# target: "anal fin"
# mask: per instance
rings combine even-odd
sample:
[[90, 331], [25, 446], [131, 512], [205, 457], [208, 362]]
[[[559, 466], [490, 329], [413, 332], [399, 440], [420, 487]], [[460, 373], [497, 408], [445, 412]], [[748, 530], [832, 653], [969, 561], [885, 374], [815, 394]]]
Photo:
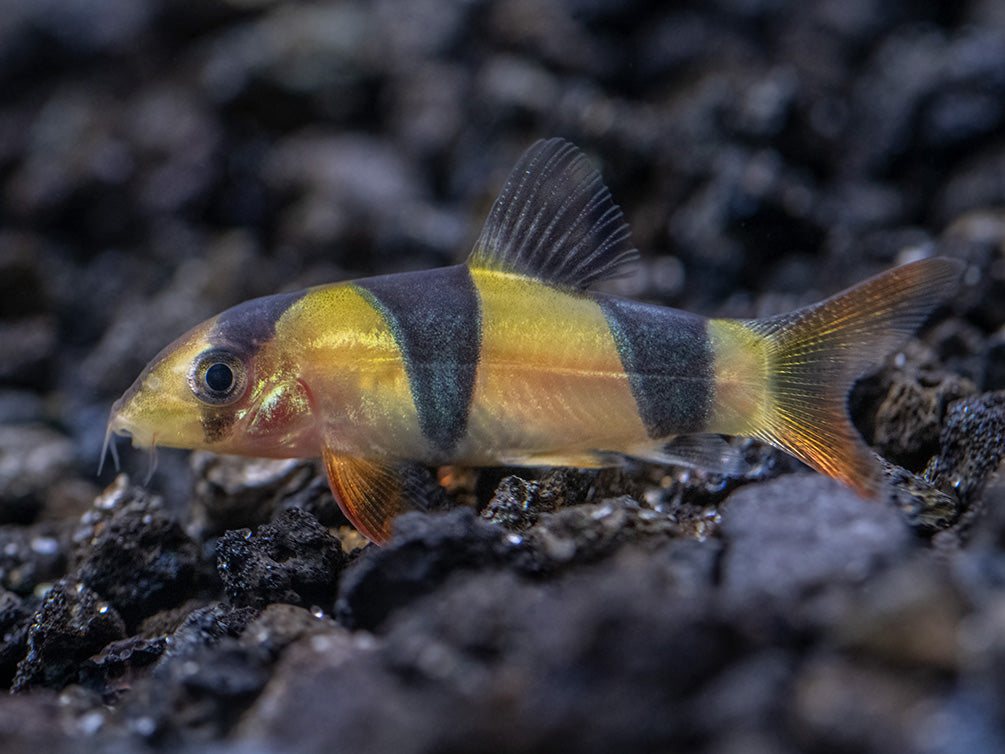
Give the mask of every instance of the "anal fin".
[[556, 466], [587, 468], [601, 468], [619, 466], [628, 457], [657, 464], [682, 466], [732, 477], [741, 476], [748, 468], [741, 452], [718, 434], [689, 434], [655, 442], [631, 446], [625, 450], [586, 450], [502, 456], [500, 460], [507, 465], [535, 467]]
[[325, 446], [322, 455], [331, 490], [341, 510], [358, 531], [376, 544], [383, 544], [390, 538], [393, 519], [397, 516], [408, 511], [429, 509], [436, 496], [435, 482], [427, 470], [414, 464], [386, 462], [341, 454]]
[[629, 448], [626, 455], [656, 463], [686, 467], [719, 474], [729, 477], [740, 477], [748, 468], [741, 452], [719, 435], [711, 434], [681, 435], [657, 444], [636, 446]]
[[567, 452], [548, 452], [502, 455], [498, 460], [504, 465], [533, 468], [538, 467], [569, 467], [589, 469], [609, 467], [617, 465], [619, 461], [616, 454], [586, 450]]

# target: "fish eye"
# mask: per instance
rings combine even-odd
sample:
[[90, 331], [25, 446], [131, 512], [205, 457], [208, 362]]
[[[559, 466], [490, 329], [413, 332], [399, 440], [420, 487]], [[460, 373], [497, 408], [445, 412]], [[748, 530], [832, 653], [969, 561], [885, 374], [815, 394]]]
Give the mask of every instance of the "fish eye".
[[213, 405], [224, 405], [234, 402], [243, 396], [247, 383], [247, 370], [242, 360], [226, 349], [211, 349], [200, 354], [196, 359], [189, 375], [189, 386], [198, 399]]

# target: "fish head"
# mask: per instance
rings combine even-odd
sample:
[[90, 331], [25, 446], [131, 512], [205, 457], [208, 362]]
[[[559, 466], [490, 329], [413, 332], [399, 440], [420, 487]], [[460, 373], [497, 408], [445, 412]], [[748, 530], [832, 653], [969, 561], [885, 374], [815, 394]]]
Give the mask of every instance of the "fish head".
[[300, 377], [296, 360], [274, 335], [279, 296], [243, 303], [197, 326], [158, 353], [119, 400], [112, 405], [106, 436], [130, 436], [135, 448], [168, 447], [211, 450], [216, 452], [265, 457], [295, 457], [319, 453], [312, 415], [310, 391]]

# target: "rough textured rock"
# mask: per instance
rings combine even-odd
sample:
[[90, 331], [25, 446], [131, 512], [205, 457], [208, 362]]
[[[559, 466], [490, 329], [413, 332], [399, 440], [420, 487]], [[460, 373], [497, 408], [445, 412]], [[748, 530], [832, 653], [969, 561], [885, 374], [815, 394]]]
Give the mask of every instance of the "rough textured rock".
[[127, 693], [137, 678], [142, 676], [143, 669], [157, 661], [164, 652], [167, 644], [167, 638], [147, 639], [134, 636], [123, 640], [111, 642], [98, 653], [83, 663], [80, 671], [79, 680], [83, 686], [100, 691], [105, 698], [115, 698], [115, 692]]
[[3, 590], [0, 594], [0, 676], [8, 686], [13, 678], [17, 663], [27, 654], [27, 640], [33, 612], [25, 602], [13, 593]]
[[961, 518], [966, 510], [966, 505], [956, 496], [943, 491], [924, 478], [888, 462], [884, 462], [885, 478], [887, 483], [886, 498], [900, 511], [904, 521], [922, 536], [936, 535], [961, 522]]
[[27, 638], [28, 653], [19, 664], [11, 690], [18, 692], [40, 685], [57, 689], [77, 680], [81, 663], [113, 641], [125, 638], [125, 624], [114, 608], [97, 594], [79, 582], [63, 580], [52, 588], [36, 613]]
[[790, 599], [830, 584], [864, 582], [885, 563], [892, 561], [909, 548], [909, 533], [896, 511], [875, 501], [864, 500], [843, 485], [818, 475], [789, 475], [761, 485], [744, 488], [732, 494], [723, 505], [722, 535], [724, 539], [723, 588], [736, 600]]
[[595, 562], [611, 555], [627, 544], [642, 545], [681, 535], [687, 527], [670, 515], [646, 508], [630, 497], [608, 499], [596, 504], [576, 506], [546, 517], [524, 537], [510, 535], [506, 540], [514, 545], [514, 560], [520, 569], [533, 574], [551, 574], [583, 564]]
[[1005, 392], [999, 391], [956, 402], [950, 406], [945, 424], [940, 437], [941, 450], [925, 470], [925, 476], [938, 486], [952, 490], [958, 497], [969, 502], [974, 500], [993, 473], [999, 469], [1005, 454]]
[[[74, 571], [80, 581], [106, 599], [131, 627], [156, 610], [173, 607], [211, 585], [213, 573], [199, 545], [186, 535], [180, 523], [165, 512], [161, 501], [133, 488], [123, 490], [119, 487], [110, 488], [90, 513], [98, 514], [85, 547], [80, 548]], [[83, 544], [79, 536], [88, 530], [82, 527], [78, 532], [78, 543]]]
[[80, 739], [71, 740], [61, 723], [67, 722], [67, 715], [56, 699], [36, 694], [0, 698], [0, 732], [6, 749], [17, 754], [27, 754], [40, 751], [50, 751], [56, 753], [80, 751]]
[[508, 476], [500, 482], [492, 499], [481, 512], [482, 517], [515, 531], [525, 530], [534, 524], [542, 513], [552, 512], [565, 505], [571, 505], [583, 502], [593, 483], [595, 476], [588, 472], [569, 469], [558, 469], [539, 481], [528, 481], [516, 476]]
[[265, 608], [260, 615], [250, 623], [240, 637], [240, 643], [250, 646], [259, 647], [268, 652], [269, 656], [275, 659], [282, 655], [286, 648], [306, 637], [312, 639], [316, 636], [334, 633], [340, 631], [335, 622], [319, 613], [316, 609], [311, 611], [294, 605], [274, 603]]
[[[678, 746], [696, 731], [695, 707], [683, 701], [717, 675], [748, 640], [725, 620], [704, 611], [701, 596], [689, 596], [664, 569], [676, 559], [657, 554], [654, 558], [635, 556], [607, 563], [605, 569], [551, 588], [498, 573], [458, 573], [436, 594], [422, 599], [413, 611], [396, 613], [378, 641], [338, 635], [293, 645], [240, 733], [273, 746], [296, 738], [295, 750], [313, 751], [334, 739], [375, 752], [452, 750], [475, 738], [516, 751], [538, 751], [562, 744], [579, 751]], [[636, 688], [644, 697], [664, 700], [664, 715], [652, 716], [624, 688]], [[523, 723], [518, 731], [499, 720], [500, 704]], [[453, 726], [437, 722], [446, 709], [453, 709]], [[289, 707], [288, 699], [304, 699], [307, 706]], [[321, 699], [320, 689], [328, 689], [328, 704]]]
[[884, 457], [901, 465], [918, 470], [938, 451], [939, 436], [947, 408], [951, 402], [975, 393], [975, 387], [970, 381], [954, 376], [946, 376], [932, 385], [921, 374], [907, 380], [901, 375], [891, 387], [885, 399], [878, 409], [875, 419], [876, 431], [873, 438], [876, 448]]
[[261, 607], [277, 601], [309, 607], [313, 605], [330, 606], [333, 602], [339, 575], [347, 560], [339, 542], [308, 513], [294, 507], [283, 512], [274, 523], [261, 526], [253, 535], [249, 530], [229, 531], [217, 543], [217, 564], [228, 597], [237, 605]]
[[203, 744], [225, 733], [265, 685], [267, 656], [263, 650], [240, 644], [237, 639], [253, 619], [256, 612], [249, 608], [230, 609], [214, 606], [193, 611], [171, 637], [165, 652], [125, 701], [126, 726], [131, 733], [148, 742]]
[[328, 522], [347, 523], [323, 484], [318, 485], [318, 470], [313, 462], [296, 459], [275, 460], [220, 456], [209, 453], [195, 453], [192, 458], [192, 465], [197, 481], [194, 492], [192, 515], [194, 526], [204, 535], [218, 535], [229, 529], [255, 527], [268, 522], [285, 506], [296, 506], [322, 515]]
[[341, 580], [335, 610], [340, 623], [350, 628], [375, 630], [392, 611], [425, 594], [432, 592], [456, 571], [471, 568], [481, 568], [501, 561], [507, 548], [502, 529], [480, 521], [470, 509], [461, 509], [445, 514], [431, 516], [417, 513], [401, 515], [396, 521], [392, 540], [383, 548], [369, 547], [346, 571]]

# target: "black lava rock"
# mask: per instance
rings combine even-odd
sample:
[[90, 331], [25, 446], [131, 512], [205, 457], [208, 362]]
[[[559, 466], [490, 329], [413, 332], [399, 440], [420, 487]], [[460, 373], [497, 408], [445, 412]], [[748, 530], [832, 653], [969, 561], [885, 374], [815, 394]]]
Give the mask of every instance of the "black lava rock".
[[89, 657], [97, 653], [109, 643], [125, 637], [125, 624], [114, 608], [98, 594], [79, 582], [62, 580], [51, 589], [36, 614], [28, 634], [28, 653], [19, 664], [12, 690], [18, 693], [39, 685], [57, 689], [78, 680], [81, 664]]
[[593, 473], [572, 469], [556, 469], [539, 481], [528, 481], [516, 476], [508, 476], [500, 482], [492, 499], [481, 514], [484, 518], [514, 531], [526, 530], [536, 522], [542, 513], [552, 512], [563, 506], [578, 504], [585, 500], [595, 477]]
[[330, 617], [319, 615], [317, 610], [310, 610], [285, 603], [273, 603], [266, 608], [249, 624], [240, 637], [240, 642], [245, 645], [258, 647], [265, 650], [271, 658], [276, 659], [291, 645], [305, 637], [313, 637], [343, 631]]
[[924, 477], [883, 460], [884, 470], [884, 477], [888, 484], [885, 493], [892, 504], [899, 509], [904, 520], [920, 536], [931, 536], [948, 529], [959, 522], [962, 515], [967, 508], [956, 495], [942, 491]]
[[26, 655], [28, 635], [33, 611], [19, 596], [5, 590], [0, 590], [0, 680], [9, 685], [14, 675], [17, 663]]
[[43, 509], [54, 488], [71, 473], [74, 463], [74, 450], [72, 442], [64, 435], [40, 424], [0, 425], [0, 457], [5, 461], [0, 470], [0, 524], [13, 523], [32, 523]]
[[299, 509], [292, 508], [283, 511], [273, 523], [260, 526], [254, 534], [247, 530], [227, 532], [217, 543], [218, 569], [229, 597], [235, 605], [262, 607], [275, 601], [305, 606], [319, 605], [328, 608], [334, 601], [339, 576], [347, 561], [340, 544], [312, 515]]
[[[524, 536], [508, 535], [507, 542], [514, 546], [512, 554], [514, 565], [524, 573], [540, 575], [554, 575], [564, 570], [599, 561], [610, 556], [626, 545], [642, 546], [651, 543], [661, 543], [668, 538], [680, 536], [689, 526], [689, 522], [683, 523], [672, 514], [656, 511], [642, 506], [630, 497], [608, 499], [596, 504], [575, 506], [546, 516]], [[711, 527], [704, 532], [707, 537]]]
[[122, 488], [120, 484], [106, 493], [103, 506], [96, 507], [89, 541], [81, 539], [86, 527], [78, 532], [79, 547], [75, 573], [82, 583], [102, 596], [114, 607], [130, 627], [134, 627], [145, 617], [157, 611], [172, 607], [197, 594], [212, 584], [213, 571], [198, 544], [187, 535], [178, 521], [166, 513], [161, 501], [133, 488]]
[[931, 457], [938, 451], [939, 435], [946, 410], [950, 403], [973, 393], [976, 388], [968, 379], [947, 375], [935, 381], [916, 374], [906, 375], [898, 374], [884, 401], [880, 404], [875, 419], [876, 430], [873, 439], [877, 449], [884, 457], [901, 465], [920, 471]]
[[193, 455], [191, 463], [196, 479], [191, 511], [195, 526], [206, 536], [218, 535], [229, 529], [252, 528], [267, 523], [288, 507], [311, 508], [327, 517], [326, 523], [348, 524], [341, 514], [333, 515], [338, 509], [329, 491], [323, 474], [319, 474], [315, 462], [296, 459], [280, 461], [198, 453]]
[[167, 641], [165, 637], [150, 639], [133, 636], [126, 639], [112, 642], [82, 664], [79, 679], [81, 684], [100, 692], [107, 698], [112, 697], [114, 691], [124, 691], [129, 689], [143, 669], [157, 661], [165, 651]]
[[[629, 557], [564, 583], [546, 586], [487, 571], [456, 572], [440, 589], [393, 615], [378, 641], [335, 635], [292, 646], [281, 662], [272, 683], [238, 732], [238, 741], [290, 742], [294, 751], [315, 751], [334, 739], [364, 752], [411, 752], [457, 750], [476, 738], [487, 747], [530, 752], [563, 747], [577, 751], [678, 749], [705, 727], [718, 728], [724, 719], [720, 700], [743, 680], [722, 678], [723, 689], [710, 700], [695, 693], [710, 684], [751, 641], [741, 631], [705, 608], [704, 594], [687, 595], [683, 583], [664, 575], [677, 558], [656, 556]], [[662, 715], [654, 715], [639, 699], [659, 700]], [[751, 716], [773, 709], [771, 701], [751, 709]], [[626, 688], [636, 689], [640, 695], [623, 693]]]
[[732, 494], [723, 505], [722, 534], [725, 548], [722, 570], [723, 587], [733, 600], [759, 602], [769, 599], [789, 600], [829, 584], [856, 583], [866, 579], [884, 563], [895, 559], [909, 547], [909, 531], [894, 509], [877, 502], [864, 500], [846, 487], [819, 475], [788, 475], [766, 483], [745, 487]]
[[340, 582], [335, 611], [338, 621], [344, 626], [355, 629], [375, 630], [393, 611], [434, 590], [455, 571], [471, 568], [479, 568], [502, 562], [507, 548], [502, 530], [482, 521], [469, 509], [460, 509], [446, 514], [434, 515], [417, 513], [405, 514], [396, 519], [392, 539], [382, 548], [370, 547], [347, 569]]
[[949, 406], [945, 424], [940, 436], [940, 453], [931, 460], [923, 475], [937, 487], [950, 491], [968, 506], [975, 500], [990, 478], [1000, 467], [1005, 456], [1005, 391], [997, 391], [957, 401]]
[[251, 608], [226, 609], [215, 606], [194, 611], [171, 637], [163, 654], [150, 673], [141, 680], [126, 701], [128, 708], [133, 710], [131, 732], [153, 743], [170, 744], [205, 742], [223, 735], [257, 696], [266, 682], [267, 653], [258, 647], [242, 645], [237, 639], [256, 615]]

